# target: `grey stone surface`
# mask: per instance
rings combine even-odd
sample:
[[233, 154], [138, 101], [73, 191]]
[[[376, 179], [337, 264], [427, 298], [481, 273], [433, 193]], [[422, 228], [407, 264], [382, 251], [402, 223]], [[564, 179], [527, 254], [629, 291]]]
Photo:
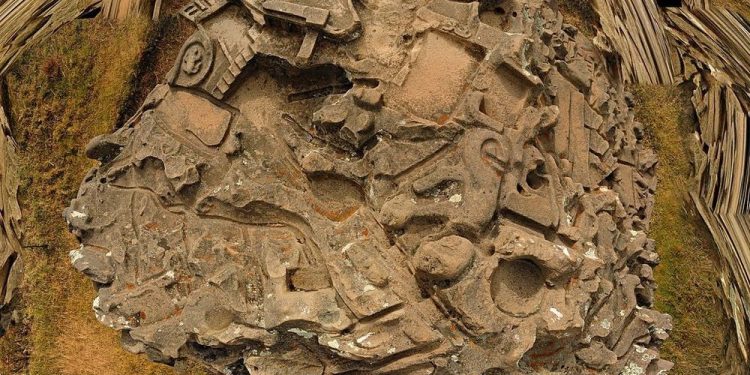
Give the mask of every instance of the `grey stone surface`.
[[544, 1], [495, 2], [306, 0], [297, 2], [248, 0], [240, 2], [200, 1], [186, 5], [182, 14], [197, 24], [196, 33], [186, 41], [165, 84], [156, 87], [135, 117], [113, 134], [93, 140], [86, 153], [102, 162], [86, 179], [64, 216], [83, 245], [70, 253], [74, 266], [97, 282], [98, 294], [93, 306], [99, 321], [121, 331], [126, 348], [172, 365], [190, 356], [224, 372], [263, 374], [384, 374], [583, 373], [587, 372], [657, 374], [671, 366], [658, 358], [658, 349], [671, 327], [670, 316], [651, 310], [653, 282], [649, 268], [659, 262], [646, 235], [655, 185], [653, 152], [644, 146], [621, 84], [610, 81], [602, 54]]

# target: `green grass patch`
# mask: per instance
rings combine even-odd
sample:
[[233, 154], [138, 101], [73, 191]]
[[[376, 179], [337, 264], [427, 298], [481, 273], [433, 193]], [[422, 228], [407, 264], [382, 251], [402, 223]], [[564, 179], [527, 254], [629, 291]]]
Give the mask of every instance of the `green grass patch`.
[[694, 121], [688, 92], [677, 87], [667, 86], [639, 86], [635, 90], [637, 100], [636, 111], [637, 117], [646, 127], [648, 141], [658, 154], [659, 162], [657, 169], [658, 184], [654, 209], [649, 235], [656, 240], [656, 248], [663, 262], [654, 270], [658, 286], [655, 299], [657, 309], [673, 315], [674, 329], [662, 348], [662, 357], [675, 362], [673, 375], [718, 374], [724, 369], [725, 347], [725, 338], [732, 333], [720, 301], [717, 283], [719, 275], [717, 263], [718, 251], [706, 227], [688, 200], [692, 156], [688, 142], [693, 135]]

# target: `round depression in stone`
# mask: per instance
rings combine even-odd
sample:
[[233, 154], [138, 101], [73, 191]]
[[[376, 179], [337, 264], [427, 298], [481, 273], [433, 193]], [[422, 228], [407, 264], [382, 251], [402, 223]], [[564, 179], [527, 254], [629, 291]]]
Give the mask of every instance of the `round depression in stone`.
[[519, 316], [526, 316], [538, 310], [544, 293], [544, 275], [539, 266], [529, 260], [519, 259], [517, 260], [501, 260], [498, 266], [492, 273], [490, 286], [492, 291], [492, 297], [497, 307], [502, 310], [511, 314]]

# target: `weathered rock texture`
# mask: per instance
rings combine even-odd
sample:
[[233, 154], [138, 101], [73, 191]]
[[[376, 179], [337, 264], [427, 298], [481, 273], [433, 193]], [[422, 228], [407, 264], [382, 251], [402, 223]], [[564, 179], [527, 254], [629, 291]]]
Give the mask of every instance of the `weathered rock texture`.
[[9, 124], [4, 108], [0, 105], [0, 327], [5, 330], [10, 323], [18, 318], [14, 314], [19, 298], [19, 290], [23, 269], [23, 263], [20, 257], [19, 224], [21, 213], [17, 198], [19, 183], [16, 171], [16, 145], [11, 135]]
[[491, 2], [372, 0], [241, 1], [194, 1], [182, 13], [198, 25], [195, 34], [186, 41], [166, 84], [156, 87], [136, 116], [115, 133], [92, 140], [86, 153], [103, 164], [89, 174], [64, 217], [83, 244], [70, 254], [73, 265], [97, 283], [98, 295], [93, 305], [99, 321], [121, 331], [126, 348], [170, 364], [191, 356], [227, 373], [280, 374], [394, 373], [484, 374], [540, 372], [653, 374], [666, 372], [672, 364], [658, 358], [658, 348], [670, 328], [670, 317], [652, 310], [654, 243], [645, 236], [653, 201], [655, 154], [641, 143], [642, 125], [633, 121], [632, 104], [619, 83], [610, 81], [604, 60], [592, 43], [543, 1]]
[[649, 13], [631, 11], [631, 3], [597, 0], [597, 7], [605, 33], [597, 38], [605, 39], [622, 55], [624, 70], [631, 81], [648, 84], [659, 83], [690, 83], [694, 86], [693, 102], [699, 125], [696, 131], [695, 155], [696, 187], [691, 196], [708, 226], [721, 252], [723, 273], [721, 280], [729, 315], [734, 318], [740, 350], [747, 364], [750, 351], [750, 225], [750, 175], [748, 134], [750, 106], [750, 21], [729, 10], [711, 7], [707, 1], [694, 0], [686, 1], [680, 8], [665, 8], [655, 13], [653, 0], [639, 2]]

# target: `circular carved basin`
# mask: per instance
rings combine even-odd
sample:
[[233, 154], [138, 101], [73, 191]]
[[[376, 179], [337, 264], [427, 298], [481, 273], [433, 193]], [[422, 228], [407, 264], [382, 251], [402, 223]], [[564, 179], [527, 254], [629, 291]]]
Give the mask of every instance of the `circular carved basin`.
[[525, 316], [533, 313], [537, 311], [541, 302], [544, 292], [544, 276], [542, 271], [536, 264], [529, 260], [521, 259], [516, 260], [501, 260], [498, 266], [491, 276], [490, 285], [493, 299], [497, 307], [501, 310], [510, 314], [518, 316]]

